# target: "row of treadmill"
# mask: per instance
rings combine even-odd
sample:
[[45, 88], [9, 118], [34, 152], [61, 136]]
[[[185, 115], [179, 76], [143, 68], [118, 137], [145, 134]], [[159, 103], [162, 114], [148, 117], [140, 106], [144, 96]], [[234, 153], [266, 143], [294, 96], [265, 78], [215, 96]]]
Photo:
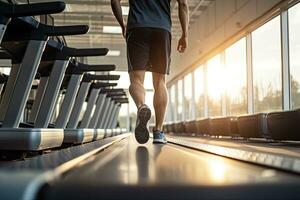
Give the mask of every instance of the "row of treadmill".
[[[86, 34], [90, 28], [86, 25], [64, 26], [57, 27], [52, 24], [42, 23], [32, 16], [48, 15], [63, 12], [66, 6], [64, 2], [54, 2], [23, 4], [18, 4], [9, 0], [0, 0], [0, 59], [10, 59], [12, 64], [9, 76], [0, 74], [0, 90], [1, 94], [0, 109], [0, 150], [2, 154], [14, 152], [42, 152], [46, 150], [59, 148], [64, 146], [85, 143], [124, 133], [127, 131], [116, 127], [121, 105], [128, 103], [126, 92], [115, 87], [120, 76], [108, 73], [117, 67], [111, 64], [103, 65], [90, 65], [80, 62], [84, 58], [95, 56], [106, 56], [109, 50], [105, 48], [93, 48], [81, 49], [68, 47], [63, 36]], [[58, 108], [58, 104], [60, 105], [57, 116], [53, 121], [53, 114]], [[34, 98], [30, 98], [34, 92]]]
[[222, 117], [208, 118], [191, 121], [166, 124], [163, 131], [177, 135], [188, 134], [186, 135], [194, 134], [198, 136], [229, 137], [240, 139], [240, 138], [251, 139], [256, 139], [254, 138], [279, 141], [300, 141], [300, 109], [295, 110], [266, 113], [262, 113], [239, 116]]

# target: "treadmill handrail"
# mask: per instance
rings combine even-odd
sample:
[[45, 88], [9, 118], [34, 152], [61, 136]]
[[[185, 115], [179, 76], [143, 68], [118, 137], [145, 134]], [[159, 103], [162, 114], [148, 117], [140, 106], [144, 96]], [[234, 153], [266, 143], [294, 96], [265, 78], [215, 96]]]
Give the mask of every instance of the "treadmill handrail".
[[78, 69], [83, 72], [98, 71], [112, 71], [116, 69], [116, 66], [114, 65], [90, 65], [77, 62]]
[[125, 92], [124, 89], [120, 88], [116, 88], [112, 89], [104, 89], [100, 91], [103, 93], [116, 93]]
[[107, 93], [107, 97], [113, 97], [111, 98], [115, 97], [119, 97], [119, 98], [123, 96], [126, 96], [126, 93], [124, 92], [118, 92], [114, 93]]
[[72, 57], [78, 57], [95, 56], [102, 56], [107, 54], [108, 50], [107, 48], [95, 48], [83, 49], [73, 48], [65, 46], [64, 46], [63, 50], [65, 54], [66, 54]]
[[43, 28], [46, 35], [51, 36], [60, 36], [77, 35], [86, 34], [89, 30], [89, 26], [87, 25], [83, 25], [65, 26], [53, 26], [42, 24], [41, 23], [39, 27]]
[[69, 64], [66, 73], [69, 74], [83, 74], [86, 72], [104, 72], [112, 71], [116, 69], [116, 66], [114, 65], [110, 65], [106, 64], [102, 65], [91, 65], [78, 62], [76, 59], [73, 59]]
[[123, 97], [112, 97], [112, 99], [110, 100], [117, 101], [124, 100], [128, 100], [128, 98], [126, 97], [121, 98]]
[[94, 80], [99, 80], [99, 81], [103, 80], [107, 80], [107, 81], [111, 80], [111, 81], [115, 80], [119, 80], [120, 79], [120, 75], [99, 75], [85, 74], [82, 81], [85, 82], [90, 82]]
[[49, 14], [59, 13], [65, 10], [66, 5], [65, 3], [61, 1], [51, 2], [35, 3], [29, 4], [11, 4], [0, 1], [0, 15], [5, 16], [11, 18], [15, 17], [30, 16], [40, 15]]
[[94, 88], [102, 88], [109, 87], [113, 87], [118, 85], [118, 83], [111, 83], [99, 82], [95, 82], [97, 83], [93, 83], [92, 86]]

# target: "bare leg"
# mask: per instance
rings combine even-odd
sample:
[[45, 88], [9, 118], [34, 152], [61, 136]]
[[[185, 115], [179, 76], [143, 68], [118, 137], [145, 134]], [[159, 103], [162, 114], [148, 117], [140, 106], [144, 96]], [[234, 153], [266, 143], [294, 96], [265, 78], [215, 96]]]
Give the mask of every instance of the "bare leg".
[[145, 90], [143, 85], [144, 81], [145, 74], [145, 70], [135, 70], [130, 72], [129, 71], [130, 83], [131, 83], [129, 89], [130, 94], [134, 101], [137, 107], [138, 108], [145, 103]]
[[153, 100], [153, 104], [155, 112], [155, 117], [156, 121], [155, 130], [162, 130], [163, 124], [165, 117], [166, 110], [168, 103], [168, 94], [166, 86], [166, 79], [164, 74], [161, 74], [153, 72], [152, 74], [153, 76], [154, 96]]

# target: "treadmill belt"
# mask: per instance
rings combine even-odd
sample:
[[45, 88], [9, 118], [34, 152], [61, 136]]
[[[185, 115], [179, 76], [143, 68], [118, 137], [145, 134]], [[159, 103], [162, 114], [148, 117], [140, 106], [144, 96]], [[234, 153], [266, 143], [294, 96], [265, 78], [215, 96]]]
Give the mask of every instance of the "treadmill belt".
[[142, 145], [137, 144], [132, 135], [105, 150], [105, 151], [95, 155], [71, 171], [59, 181], [44, 190], [44, 199], [129, 199], [260, 199], [264, 198], [281, 199], [288, 197], [299, 199], [300, 197], [299, 188], [300, 184], [299, 177], [296, 175], [270, 169], [237, 161], [171, 144], [163, 145], [152, 144]]

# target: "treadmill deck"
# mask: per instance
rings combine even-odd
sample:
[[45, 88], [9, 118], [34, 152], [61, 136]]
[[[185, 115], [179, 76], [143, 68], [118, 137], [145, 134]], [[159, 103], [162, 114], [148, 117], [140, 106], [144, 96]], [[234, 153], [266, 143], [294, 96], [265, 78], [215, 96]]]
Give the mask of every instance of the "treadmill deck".
[[56, 198], [57, 199], [69, 199], [73, 198], [80, 199], [92, 198], [115, 199], [195, 199], [195, 197], [202, 199], [238, 199], [281, 198], [287, 197], [300, 198], [299, 189], [300, 181], [297, 175], [287, 173], [222, 157], [187, 148], [172, 144], [162, 145], [153, 144], [149, 141], [146, 145], [139, 145], [134, 139], [134, 135], [120, 141], [102, 152], [93, 156], [72, 170], [58, 182], [56, 182], [46, 190], [46, 199]]

